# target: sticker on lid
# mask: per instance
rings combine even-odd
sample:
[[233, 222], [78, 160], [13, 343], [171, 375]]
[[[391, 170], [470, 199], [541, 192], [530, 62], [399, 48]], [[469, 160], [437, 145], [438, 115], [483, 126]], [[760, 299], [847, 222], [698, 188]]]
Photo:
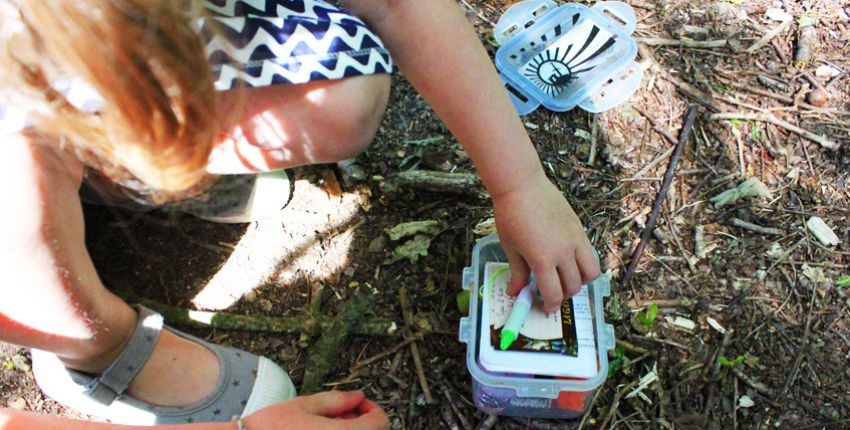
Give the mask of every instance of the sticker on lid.
[[615, 42], [613, 35], [589, 21], [584, 21], [580, 26], [572, 30], [533, 58], [522, 67], [523, 74], [540, 89], [551, 96], [558, 95], [583, 74], [591, 71], [599, 65], [599, 61]]
[[480, 364], [489, 371], [531, 375], [588, 378], [595, 376], [598, 372], [597, 353], [587, 287], [583, 287], [577, 295], [565, 301], [561, 309], [553, 313], [547, 313], [542, 310], [542, 301], [537, 299], [519, 333], [519, 337], [508, 350], [502, 351], [499, 347], [501, 331], [511, 310], [514, 299], [506, 294], [510, 276], [507, 263], [488, 262], [485, 267], [485, 283], [482, 289], [482, 304], [481, 333], [486, 335], [479, 344]]

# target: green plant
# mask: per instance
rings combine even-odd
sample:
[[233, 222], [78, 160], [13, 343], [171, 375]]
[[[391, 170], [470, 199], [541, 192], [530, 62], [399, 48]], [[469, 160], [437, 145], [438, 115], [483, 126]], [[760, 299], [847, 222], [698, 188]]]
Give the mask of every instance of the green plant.
[[759, 141], [762, 139], [763, 133], [761, 129], [756, 125], [754, 125], [751, 130], [751, 134], [753, 139], [757, 141]]
[[730, 361], [730, 360], [723, 356], [722, 356], [718, 358], [718, 362], [722, 365], [730, 368], [734, 367], [743, 362], [747, 359], [744, 355], [740, 355], [735, 358], [735, 359]]
[[640, 312], [636, 314], [636, 317], [641, 324], [648, 327], [652, 326], [654, 322], [658, 312], [658, 308], [657, 304], [653, 303], [646, 311], [642, 313]]
[[618, 371], [624, 366], [625, 362], [625, 349], [621, 346], [617, 346], [613, 353], [614, 357], [609, 361], [608, 376], [610, 378], [615, 375], [617, 371]]
[[846, 275], [839, 277], [835, 282], [836, 286], [843, 287], [850, 287], [850, 275]]

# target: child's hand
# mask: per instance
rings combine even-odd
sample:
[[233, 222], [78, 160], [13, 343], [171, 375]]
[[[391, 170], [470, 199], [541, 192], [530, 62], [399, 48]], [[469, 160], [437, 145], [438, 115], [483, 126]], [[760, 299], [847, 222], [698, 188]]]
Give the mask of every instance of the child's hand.
[[600, 275], [600, 269], [587, 237], [576, 214], [560, 192], [545, 176], [541, 174], [520, 185], [515, 190], [493, 197], [496, 222], [501, 244], [508, 256], [511, 272], [511, 281], [507, 294], [515, 295], [527, 283], [531, 270], [535, 273], [544, 302], [544, 311], [551, 312], [559, 309], [564, 298], [574, 296], [583, 284], [591, 281]]
[[385, 430], [390, 429], [390, 422], [381, 408], [376, 404], [366, 399], [362, 392], [347, 392], [331, 391], [303, 397], [299, 397], [265, 408], [246, 417], [244, 421], [246, 429], [257, 430]]

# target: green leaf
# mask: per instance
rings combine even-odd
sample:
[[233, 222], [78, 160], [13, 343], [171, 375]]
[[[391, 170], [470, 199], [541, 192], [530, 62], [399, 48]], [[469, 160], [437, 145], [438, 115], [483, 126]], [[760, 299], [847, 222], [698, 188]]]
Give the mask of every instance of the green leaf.
[[649, 323], [654, 322], [655, 319], [658, 312], [658, 305], [654, 303], [652, 303], [647, 313], [647, 319], [651, 322]]
[[725, 357], [724, 356], [718, 357], [718, 361], [721, 365], [729, 367], [734, 367], [743, 362], [747, 359], [744, 355], [740, 355], [735, 358], [735, 359], [731, 361]]
[[732, 119], [729, 120], [731, 124], [735, 126], [739, 126], [743, 124], [743, 123], [741, 120], [732, 118], [734, 119]]
[[609, 361], [608, 378], [613, 377], [623, 366], [625, 362], [625, 352], [623, 346], [617, 346], [614, 351], [614, 357]]
[[643, 325], [648, 327], [653, 325], [653, 324], [658, 312], [658, 308], [657, 304], [653, 303], [644, 313], [637, 313], [636, 316], [639, 322]]
[[464, 315], [468, 315], [469, 311], [470, 299], [470, 292], [467, 290], [463, 290], [457, 294], [456, 299], [458, 308], [460, 312]]
[[840, 287], [850, 287], [850, 275], [846, 275], [839, 277], [835, 282], [836, 285]]

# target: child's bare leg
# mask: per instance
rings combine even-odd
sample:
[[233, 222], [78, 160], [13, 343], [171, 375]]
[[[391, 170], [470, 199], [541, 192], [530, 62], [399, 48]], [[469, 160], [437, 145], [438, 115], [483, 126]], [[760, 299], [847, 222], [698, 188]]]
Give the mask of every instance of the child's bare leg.
[[[73, 157], [50, 148], [33, 146], [21, 136], [0, 144], [0, 207], [5, 221], [0, 224], [0, 313], [0, 340], [55, 353], [70, 368], [96, 374], [104, 370], [118, 355], [135, 328], [136, 311], [103, 287], [85, 247], [83, 216], [78, 194], [83, 167]], [[367, 147], [375, 132], [388, 97], [389, 76], [370, 76], [307, 85], [266, 87], [248, 93], [238, 118], [231, 118], [233, 128], [240, 126], [252, 145], [258, 142], [258, 134], [269, 130], [256, 127], [264, 121], [274, 122], [277, 140], [262, 136], [263, 144], [272, 146], [269, 169], [314, 163], [337, 161], [354, 156]], [[184, 405], [203, 399], [218, 382], [219, 367], [213, 353], [164, 330], [151, 357], [130, 386], [129, 394], [148, 402], [165, 406]]]
[[[31, 145], [22, 136], [0, 144], [0, 189], [4, 198], [0, 200], [0, 210], [4, 215], [4, 222], [0, 224], [3, 239], [0, 245], [0, 340], [53, 352], [70, 368], [96, 374], [103, 371], [117, 357], [136, 325], [137, 312], [103, 287], [85, 247], [83, 215], [77, 192], [83, 171], [78, 161], [51, 148]], [[128, 390], [131, 395], [156, 404], [174, 406], [186, 404], [203, 399], [216, 386], [219, 370], [216, 356], [202, 346], [183, 340], [164, 330], [152, 355]]]

